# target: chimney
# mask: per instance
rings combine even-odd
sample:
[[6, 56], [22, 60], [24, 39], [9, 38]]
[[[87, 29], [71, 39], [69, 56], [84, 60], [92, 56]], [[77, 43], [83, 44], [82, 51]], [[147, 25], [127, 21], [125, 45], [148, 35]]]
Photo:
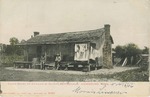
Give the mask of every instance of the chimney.
[[34, 37], [40, 34], [39, 33], [39, 32], [34, 32]]
[[105, 32], [105, 36], [106, 40], [109, 40], [110, 36], [110, 25], [109, 24], [105, 24], [104, 26]]
[[105, 24], [104, 26], [105, 34], [105, 43], [103, 51], [103, 61], [104, 67], [108, 68], [112, 68], [113, 67], [112, 64], [112, 52], [111, 54], [112, 44], [110, 38], [110, 25], [109, 24]]

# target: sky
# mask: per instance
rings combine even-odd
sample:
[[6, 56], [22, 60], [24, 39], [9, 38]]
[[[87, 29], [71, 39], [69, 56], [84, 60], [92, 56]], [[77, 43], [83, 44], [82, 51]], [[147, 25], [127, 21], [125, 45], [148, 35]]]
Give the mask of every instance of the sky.
[[128, 43], [133, 43], [137, 44], [140, 48], [144, 48], [144, 46], [150, 47], [150, 42], [148, 37], [150, 36], [150, 26], [149, 28], [150, 22], [150, 0], [0, 0], [0, 43], [9, 44], [9, 39], [14, 36], [20, 40], [24, 39], [26, 40], [30, 38], [34, 31], [38, 31], [41, 34], [59, 33], [66, 32], [77, 31], [92, 30], [96, 29], [103, 28], [106, 23], [111, 25], [110, 31], [114, 41], [113, 48], [117, 45], [124, 45]]

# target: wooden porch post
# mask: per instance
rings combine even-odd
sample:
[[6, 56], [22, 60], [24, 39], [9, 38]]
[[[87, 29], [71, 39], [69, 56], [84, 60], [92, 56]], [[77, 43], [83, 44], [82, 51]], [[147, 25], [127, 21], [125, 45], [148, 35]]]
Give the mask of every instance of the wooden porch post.
[[44, 48], [45, 56], [45, 61], [47, 61], [47, 46], [45, 44]]
[[27, 45], [27, 62], [29, 59], [29, 53], [28, 55], [29, 52], [28, 51], [29, 49]]
[[91, 54], [90, 50], [91, 52], [90, 43], [89, 41], [87, 44], [89, 50], [88, 61], [88, 71], [91, 71], [90, 62], [90, 54]]

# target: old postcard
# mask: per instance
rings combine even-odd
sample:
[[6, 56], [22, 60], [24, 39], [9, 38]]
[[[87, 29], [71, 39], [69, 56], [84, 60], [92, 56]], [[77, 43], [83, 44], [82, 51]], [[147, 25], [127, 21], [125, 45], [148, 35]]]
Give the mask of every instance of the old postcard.
[[150, 86], [149, 82], [150, 80], [149, 51], [150, 43], [149, 39], [150, 23], [150, 0], [0, 0], [0, 97], [41, 97], [63, 97], [70, 96], [68, 97], [81, 96], [90, 97], [92, 96], [97, 97], [101, 96], [112, 97], [116, 96], [121, 97], [150, 97]]

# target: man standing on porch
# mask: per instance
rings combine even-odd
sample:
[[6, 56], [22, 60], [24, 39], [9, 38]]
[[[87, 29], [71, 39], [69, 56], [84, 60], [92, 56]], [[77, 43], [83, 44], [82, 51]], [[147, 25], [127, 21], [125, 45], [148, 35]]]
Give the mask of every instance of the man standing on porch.
[[60, 65], [61, 57], [59, 54], [57, 54], [55, 60], [55, 69], [58, 70]]
[[41, 57], [40, 62], [41, 60], [41, 69], [44, 70], [45, 70], [45, 58], [44, 53]]

